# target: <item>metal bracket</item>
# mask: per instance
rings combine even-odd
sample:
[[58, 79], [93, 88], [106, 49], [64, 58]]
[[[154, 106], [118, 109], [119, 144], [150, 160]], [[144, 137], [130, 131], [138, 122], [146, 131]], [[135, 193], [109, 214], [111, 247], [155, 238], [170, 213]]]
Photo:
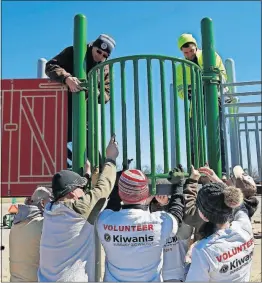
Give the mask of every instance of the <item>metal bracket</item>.
[[215, 84], [219, 85], [220, 84], [220, 80], [217, 78], [215, 77], [217, 76], [202, 76], [202, 80], [205, 82], [207, 82], [211, 84]]
[[209, 70], [213, 72], [215, 72], [219, 74], [220, 74], [220, 69], [216, 67], [210, 67]]
[[216, 75], [208, 73], [210, 74], [208, 75], [203, 75], [202, 78], [203, 81], [208, 83], [211, 84], [215, 84], [220, 85], [221, 79], [216, 77], [221, 74], [221, 70], [220, 72], [219, 68], [215, 67], [211, 67], [207, 70], [209, 70], [209, 72], [213, 72], [217, 74]]

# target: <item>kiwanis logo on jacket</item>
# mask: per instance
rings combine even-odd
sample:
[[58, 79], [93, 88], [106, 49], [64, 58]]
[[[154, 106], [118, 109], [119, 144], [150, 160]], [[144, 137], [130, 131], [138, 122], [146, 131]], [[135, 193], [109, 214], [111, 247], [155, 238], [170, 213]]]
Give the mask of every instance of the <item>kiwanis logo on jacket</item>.
[[254, 243], [254, 238], [251, 238], [250, 240], [220, 255], [216, 256], [216, 258], [219, 263], [223, 263], [223, 264], [219, 272], [222, 273], [227, 273], [232, 274], [240, 270], [244, 267], [248, 265], [252, 260]]
[[[150, 231], [154, 231], [154, 229], [153, 224], [130, 225], [119, 225], [121, 226], [113, 225], [115, 226], [111, 225], [104, 224], [103, 226], [105, 231], [112, 231], [117, 232], [113, 234], [109, 233], [105, 233], [104, 236], [104, 240], [109, 243], [110, 242], [115, 246], [136, 246], [141, 245], [139, 246], [151, 245], [154, 241], [154, 235], [149, 235]], [[131, 235], [124, 233], [122, 232], [131, 232]], [[140, 232], [139, 234], [135, 235], [134, 236], [134, 232]], [[146, 233], [140, 233], [144, 231]]]

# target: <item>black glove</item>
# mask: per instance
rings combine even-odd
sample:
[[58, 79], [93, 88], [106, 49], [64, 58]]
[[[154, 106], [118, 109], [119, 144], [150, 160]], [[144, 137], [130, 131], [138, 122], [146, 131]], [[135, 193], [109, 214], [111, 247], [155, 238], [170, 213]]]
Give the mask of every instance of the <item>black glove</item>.
[[181, 164], [178, 165], [178, 166], [171, 171], [169, 173], [169, 177], [167, 179], [173, 184], [179, 186], [183, 186], [185, 182], [185, 174], [183, 168]]
[[191, 101], [192, 97], [192, 92], [191, 85], [188, 85], [188, 100]]
[[175, 186], [173, 193], [170, 200], [168, 208], [168, 212], [172, 214], [177, 219], [179, 224], [182, 223], [185, 202], [183, 192], [183, 186], [185, 182], [184, 169], [183, 171], [182, 165], [179, 164], [177, 167], [172, 170], [169, 174], [168, 180]]

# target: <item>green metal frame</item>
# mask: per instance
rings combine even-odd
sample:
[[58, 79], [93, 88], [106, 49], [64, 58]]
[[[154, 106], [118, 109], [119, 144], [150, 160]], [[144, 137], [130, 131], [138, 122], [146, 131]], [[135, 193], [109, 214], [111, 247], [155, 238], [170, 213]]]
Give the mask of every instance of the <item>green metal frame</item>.
[[[178, 105], [176, 78], [176, 64], [181, 62], [183, 73], [183, 83], [184, 93], [187, 93], [186, 66], [190, 67], [191, 78], [193, 122], [193, 132], [194, 140], [192, 149], [190, 141], [189, 112], [188, 100], [184, 99], [185, 120], [186, 130], [187, 158], [188, 170], [191, 163], [191, 150], [195, 150], [194, 151], [196, 157], [195, 164], [196, 167], [203, 165], [206, 160], [205, 139], [204, 129], [205, 122], [203, 113], [204, 105], [202, 98], [202, 72], [199, 67], [192, 62], [168, 56], [152, 55], [138, 55], [113, 59], [98, 65], [89, 72], [88, 77], [89, 100], [88, 107], [88, 137], [89, 149], [88, 156], [92, 165], [98, 165], [99, 160], [98, 117], [98, 84], [97, 71], [100, 70], [101, 119], [102, 139], [102, 157], [104, 161], [106, 148], [105, 129], [104, 77], [103, 72], [105, 65], [109, 65], [110, 73], [110, 92], [111, 96], [110, 107], [110, 125], [111, 135], [115, 130], [115, 117], [113, 68], [115, 63], [120, 63], [121, 69], [121, 93], [123, 133], [122, 137], [123, 149], [123, 164], [127, 163], [127, 135], [126, 112], [126, 89], [125, 66], [127, 61], [132, 61], [134, 73], [136, 136], [136, 152], [137, 168], [141, 170], [141, 162], [139, 102], [139, 91], [138, 87], [139, 83], [139, 71], [138, 64], [139, 60], [147, 60], [147, 66], [148, 98], [149, 116], [150, 142], [151, 166], [151, 174], [148, 175], [152, 180], [153, 187], [156, 178], [166, 178], [169, 170], [168, 134], [167, 129], [165, 77], [165, 70], [164, 61], [171, 61], [173, 68], [173, 80], [175, 115], [175, 131], [177, 140], [176, 147], [176, 153], [178, 164], [181, 160], [179, 126]], [[203, 53], [203, 61], [204, 65], [203, 76], [205, 94], [207, 134], [208, 157], [208, 161], [210, 165], [219, 176], [221, 176], [221, 160], [219, 132], [218, 93], [217, 84], [219, 83], [217, 79], [218, 75], [215, 64], [215, 55], [212, 20], [208, 18], [204, 18], [201, 22]], [[80, 91], [77, 95], [73, 95], [73, 171], [77, 172], [81, 172], [85, 159], [86, 137], [86, 114], [85, 91]], [[154, 122], [153, 115], [154, 104], [152, 97], [153, 93], [152, 82], [152, 67], [151, 63], [153, 59], [159, 60], [160, 66], [161, 99], [162, 113], [163, 139], [164, 174], [156, 174], [155, 153]], [[86, 28], [87, 22], [84, 15], [80, 14], [75, 16], [74, 31], [74, 70], [75, 76], [82, 80], [86, 80], [85, 65], [86, 39]]]
[[[88, 129], [89, 148], [88, 157], [92, 165], [98, 166], [98, 144], [99, 128], [97, 123], [99, 114], [97, 110], [98, 104], [97, 93], [98, 81], [97, 74], [99, 70], [100, 76], [101, 114], [101, 129], [102, 145], [102, 153], [104, 153], [106, 148], [105, 137], [106, 130], [105, 119], [104, 87], [104, 77], [103, 75], [105, 66], [109, 64], [110, 76], [113, 76], [113, 71], [115, 64], [120, 64], [121, 93], [122, 121], [122, 141], [123, 163], [127, 164], [128, 154], [126, 112], [126, 76], [125, 71], [126, 61], [133, 62], [134, 84], [135, 125], [136, 145], [136, 168], [141, 170], [141, 152], [139, 102], [139, 74], [138, 65], [140, 60], [146, 60], [147, 71], [148, 99], [149, 124], [150, 161], [151, 169], [151, 173], [146, 175], [151, 179], [153, 194], [156, 190], [155, 183], [157, 178], [167, 178], [170, 170], [169, 166], [168, 135], [166, 108], [165, 71], [165, 61], [171, 61], [173, 74], [174, 103], [176, 111], [175, 115], [176, 143], [176, 150], [179, 164], [181, 160], [180, 143], [181, 139], [179, 129], [180, 118], [178, 114], [178, 103], [176, 73], [176, 64], [182, 64], [184, 75], [184, 89], [187, 90], [187, 83], [185, 77], [186, 67], [189, 67], [191, 71], [192, 91], [193, 120], [194, 142], [194, 150], [196, 158], [196, 166], [205, 164], [205, 153], [203, 141], [199, 136], [205, 136], [204, 131], [204, 118], [202, 110], [202, 103], [197, 103], [198, 99], [203, 100], [202, 89], [202, 76], [201, 69], [195, 64], [189, 61], [168, 56], [154, 55], [138, 55], [134, 56], [129, 56], [113, 59], [100, 64], [94, 67], [88, 74], [89, 91], [88, 114], [89, 112]], [[161, 92], [162, 126], [164, 169], [164, 174], [156, 174], [155, 149], [155, 140], [154, 109], [152, 75], [152, 60], [159, 60], [159, 65]], [[190, 114], [188, 101], [185, 98], [185, 117], [188, 167], [190, 171], [191, 159], [190, 128], [189, 119]], [[111, 134], [113, 134], [115, 129], [115, 104], [114, 83], [113, 79], [110, 83], [111, 94], [110, 105], [110, 124]]]

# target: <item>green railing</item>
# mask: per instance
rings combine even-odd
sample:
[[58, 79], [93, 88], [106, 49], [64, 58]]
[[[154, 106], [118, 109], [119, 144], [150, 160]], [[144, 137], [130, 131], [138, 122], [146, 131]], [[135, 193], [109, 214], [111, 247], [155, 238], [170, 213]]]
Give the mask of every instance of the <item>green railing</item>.
[[[110, 86], [110, 130], [111, 134], [115, 132], [115, 103], [113, 70], [115, 64], [119, 63], [121, 70], [120, 78], [121, 82], [122, 136], [123, 164], [127, 164], [128, 147], [127, 142], [127, 122], [126, 76], [125, 67], [127, 61], [132, 61], [134, 78], [135, 122], [134, 126], [136, 138], [135, 146], [136, 150], [136, 168], [142, 169], [141, 150], [139, 100], [140, 95], [138, 86], [139, 76], [139, 68], [138, 64], [140, 60], [146, 60], [147, 72], [146, 80], [148, 85], [147, 97], [148, 96], [150, 157], [151, 171], [148, 175], [152, 180], [153, 187], [156, 178], [165, 178], [169, 170], [168, 134], [166, 108], [167, 110], [165, 82], [165, 61], [172, 62], [172, 75], [174, 94], [176, 149], [177, 163], [181, 162], [181, 153], [180, 149], [181, 141], [179, 129], [182, 118], [179, 115], [178, 104], [177, 65], [182, 64], [182, 87], [186, 98], [188, 90], [188, 83], [187, 76], [190, 71], [190, 77], [192, 97], [191, 103], [192, 111], [193, 148], [191, 148], [189, 123], [191, 110], [189, 106], [188, 99], [184, 99], [185, 127], [185, 135], [188, 171], [191, 163], [191, 149], [195, 153], [194, 164], [197, 168], [207, 160], [216, 173], [221, 177], [221, 161], [219, 131], [219, 122], [217, 96], [217, 72], [215, 66], [215, 54], [212, 21], [208, 18], [204, 18], [201, 23], [203, 54], [203, 77], [204, 85], [202, 81], [202, 73], [199, 67], [189, 61], [166, 56], [152, 55], [141, 55], [124, 57], [110, 60], [93, 68], [88, 75], [88, 139], [89, 149], [88, 156], [92, 165], [98, 165], [99, 161], [98, 104], [98, 91], [100, 91], [101, 105], [101, 152], [103, 161], [105, 157], [106, 141], [105, 130], [106, 132], [104, 94], [104, 80], [103, 69], [109, 66]], [[80, 172], [84, 164], [86, 139], [86, 107], [84, 101], [85, 94], [82, 90], [78, 95], [73, 95], [73, 171]], [[155, 142], [154, 109], [152, 77], [152, 60], [159, 60], [159, 65], [161, 92], [162, 127], [164, 168], [164, 174], [156, 174], [155, 151]], [[86, 79], [85, 68], [86, 33], [86, 17], [80, 14], [75, 17], [74, 36], [74, 73], [80, 79]], [[206, 156], [206, 152], [204, 108], [206, 108], [207, 140], [207, 146], [208, 160]], [[205, 104], [202, 97], [203, 84], [205, 92]]]
[[[191, 163], [191, 149], [195, 154], [195, 166], [204, 165], [206, 159], [205, 155], [203, 102], [202, 85], [202, 74], [200, 68], [195, 64], [188, 61], [167, 56], [153, 55], [138, 55], [113, 59], [100, 64], [93, 68], [88, 75], [88, 112], [89, 116], [88, 121], [88, 136], [89, 150], [88, 154], [91, 164], [98, 165], [99, 161], [99, 137], [101, 133], [101, 150], [102, 160], [105, 160], [106, 140], [106, 119], [110, 121], [110, 132], [115, 134], [115, 118], [115, 80], [120, 79], [121, 90], [120, 95], [122, 113], [121, 117], [122, 123], [122, 142], [123, 164], [127, 164], [129, 146], [135, 147], [136, 157], [136, 169], [142, 169], [143, 160], [141, 156], [140, 119], [140, 106], [139, 95], [147, 95], [147, 105], [143, 105], [143, 108], [147, 107], [149, 115], [148, 125], [149, 129], [150, 162], [151, 168], [151, 173], [147, 174], [152, 182], [152, 187], [155, 188], [155, 182], [156, 178], [166, 178], [170, 170], [169, 161], [169, 137], [167, 118], [167, 101], [166, 84], [165, 63], [168, 62], [172, 64], [172, 81], [174, 93], [174, 103], [175, 115], [174, 124], [176, 136], [176, 143], [177, 163], [181, 163], [181, 149], [180, 145], [182, 137], [179, 128], [181, 123], [185, 122], [187, 165], [189, 170]], [[155, 105], [153, 95], [154, 95], [152, 61], [159, 61], [160, 87], [161, 108], [157, 105], [161, 111], [162, 130], [163, 148], [162, 147], [164, 170], [163, 174], [156, 174], [156, 160], [154, 112]], [[128, 145], [127, 138], [127, 134], [129, 130], [127, 126], [127, 112], [126, 114], [127, 102], [126, 96], [127, 90], [126, 85], [127, 75], [125, 69], [128, 62], [133, 65], [134, 120], [133, 126], [135, 129], [135, 144]], [[185, 77], [188, 71], [191, 77], [193, 137], [193, 148], [191, 148], [190, 133], [190, 124], [189, 120], [191, 114], [188, 99], [184, 99], [184, 117], [179, 116], [178, 101], [177, 68], [179, 64], [183, 67], [183, 85], [184, 93], [187, 93], [188, 87]], [[105, 107], [109, 107], [105, 105], [104, 80], [104, 69], [108, 68], [110, 73], [110, 77], [113, 78], [114, 68], [118, 63], [120, 66], [120, 78], [110, 79], [110, 112], [109, 117], [105, 117]], [[139, 62], [146, 61], [146, 77], [140, 77]], [[147, 93], [141, 94], [139, 88], [141, 78], [146, 81], [147, 87]], [[98, 124], [98, 91], [100, 95], [101, 109], [101, 128]]]

